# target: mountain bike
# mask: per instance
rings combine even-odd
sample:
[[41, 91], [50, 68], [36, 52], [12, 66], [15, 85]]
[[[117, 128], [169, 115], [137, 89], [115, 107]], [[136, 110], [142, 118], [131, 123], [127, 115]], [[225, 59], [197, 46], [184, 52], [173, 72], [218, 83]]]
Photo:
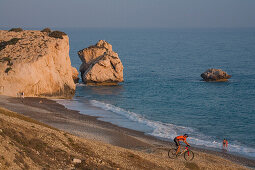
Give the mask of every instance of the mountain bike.
[[186, 161], [192, 161], [194, 157], [194, 153], [190, 150], [188, 146], [186, 146], [184, 150], [181, 152], [179, 152], [176, 156], [176, 153], [177, 149], [170, 149], [168, 152], [168, 154], [169, 158], [174, 159], [182, 155], [183, 153], [184, 155], [184, 157]]

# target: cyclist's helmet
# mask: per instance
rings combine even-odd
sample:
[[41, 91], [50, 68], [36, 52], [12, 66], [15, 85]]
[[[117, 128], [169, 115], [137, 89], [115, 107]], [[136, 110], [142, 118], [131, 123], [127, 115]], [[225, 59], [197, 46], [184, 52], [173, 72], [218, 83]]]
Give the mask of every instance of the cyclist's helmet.
[[182, 135], [188, 137], [188, 134], [187, 134]]

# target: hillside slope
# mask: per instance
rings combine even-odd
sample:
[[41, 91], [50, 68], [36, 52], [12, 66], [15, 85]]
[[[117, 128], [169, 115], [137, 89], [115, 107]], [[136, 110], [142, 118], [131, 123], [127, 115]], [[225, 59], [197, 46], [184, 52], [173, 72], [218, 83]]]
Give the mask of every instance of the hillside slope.
[[[5, 109], [0, 108], [0, 168], [3, 169], [82, 169], [135, 169], [247, 169], [243, 167], [226, 160], [219, 158], [216, 159], [212, 156], [204, 155], [200, 153], [200, 157], [204, 157], [209, 160], [206, 161], [200, 158], [199, 163], [197, 161], [191, 162], [187, 162], [181, 159], [175, 160], [171, 160], [165, 155], [166, 150], [148, 153], [131, 150], [118, 147], [93, 140], [89, 140], [74, 136], [68, 133], [64, 132], [32, 119]], [[75, 163], [73, 158], [80, 160], [82, 161], [79, 163]]]

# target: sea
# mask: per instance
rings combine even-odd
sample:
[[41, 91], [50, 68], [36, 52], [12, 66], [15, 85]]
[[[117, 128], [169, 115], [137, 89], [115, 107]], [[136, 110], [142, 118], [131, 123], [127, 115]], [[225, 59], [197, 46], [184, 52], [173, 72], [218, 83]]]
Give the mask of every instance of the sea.
[[[222, 151], [222, 142], [225, 137], [229, 143], [228, 149], [229, 153], [255, 159], [255, 29], [244, 28], [184, 29], [140, 29], [84, 28], [60, 28], [69, 35], [70, 43], [70, 57], [73, 66], [79, 70], [81, 62], [77, 54], [78, 51], [91, 45], [96, 44], [98, 40], [105, 40], [112, 44], [114, 51], [118, 53], [124, 67], [124, 82], [116, 86], [87, 86], [80, 81], [77, 85], [77, 89], [73, 99], [65, 100], [56, 100], [67, 108], [80, 111], [81, 114], [97, 116], [99, 120], [110, 122], [121, 127], [137, 130], [167, 141], [173, 141], [174, 137], [185, 133], [189, 134], [188, 141], [191, 145], [207, 149]], [[210, 68], [222, 69], [232, 76], [228, 82], [204, 82], [199, 75]]]

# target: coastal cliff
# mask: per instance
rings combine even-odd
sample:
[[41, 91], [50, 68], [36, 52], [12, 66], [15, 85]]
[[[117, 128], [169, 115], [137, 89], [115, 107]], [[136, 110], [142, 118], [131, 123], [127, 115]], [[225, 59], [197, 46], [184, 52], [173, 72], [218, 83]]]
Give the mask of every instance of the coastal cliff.
[[73, 95], [75, 91], [75, 84], [73, 78], [74, 69], [71, 65], [69, 54], [69, 39], [66, 34], [58, 31], [51, 32], [28, 30], [8, 31], [0, 30], [0, 94], [11, 96], [16, 96], [20, 94], [24, 94], [24, 96], [35, 96], [58, 97], [69, 97]]
[[103, 40], [99, 40], [95, 45], [91, 46], [79, 51], [78, 54], [82, 62], [82, 63], [79, 70], [80, 70], [82, 79], [84, 83], [91, 85], [116, 85], [120, 82], [123, 82], [123, 65], [116, 52], [112, 51], [112, 45], [107, 42]]

